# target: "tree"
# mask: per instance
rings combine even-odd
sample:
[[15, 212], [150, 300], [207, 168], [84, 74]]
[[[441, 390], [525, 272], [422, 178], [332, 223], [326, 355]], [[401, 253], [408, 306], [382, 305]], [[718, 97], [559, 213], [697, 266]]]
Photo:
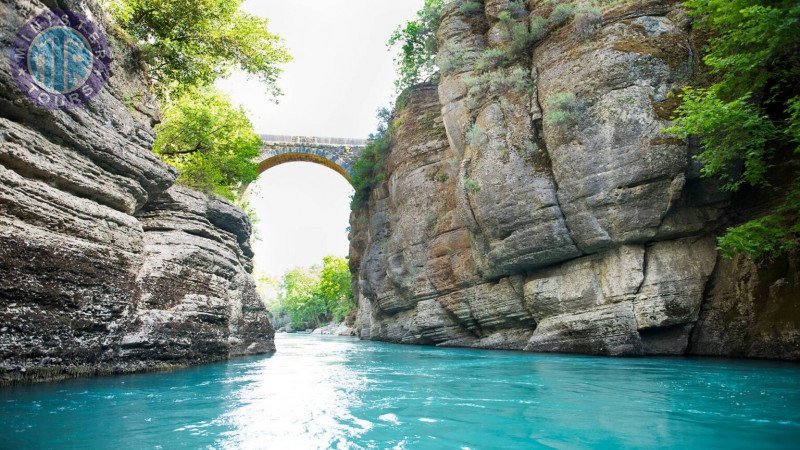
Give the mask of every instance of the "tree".
[[324, 321], [327, 311], [327, 304], [319, 291], [320, 277], [318, 271], [313, 269], [295, 269], [288, 272], [284, 275], [281, 285], [281, 292], [280, 296], [283, 308], [289, 316], [291, 326], [295, 329], [303, 329], [309, 327], [317, 327]]
[[703, 163], [702, 175], [717, 176], [726, 180], [725, 189], [736, 191], [746, 185], [769, 189], [778, 199], [779, 206], [771, 213], [729, 229], [718, 241], [721, 252], [728, 258], [740, 252], [755, 257], [780, 254], [797, 247], [800, 239], [800, 173], [794, 172], [793, 179], [779, 188], [770, 187], [770, 170], [775, 163], [800, 155], [800, 56], [800, 3], [794, 0], [687, 0], [686, 5], [696, 20], [696, 26], [712, 34], [704, 60], [713, 81], [708, 87], [684, 89], [674, 126], [667, 130], [682, 138], [696, 135], [704, 149], [696, 158]]
[[355, 308], [351, 287], [351, 276], [348, 261], [346, 258], [332, 256], [326, 256], [323, 260], [323, 265], [320, 280], [319, 291], [321, 295], [325, 300], [327, 304], [327, 309], [333, 321], [340, 322]]
[[165, 109], [163, 122], [156, 127], [157, 138], [154, 144], [154, 151], [166, 162], [180, 171], [177, 183], [208, 193], [216, 194], [231, 200], [235, 200], [241, 185], [252, 182], [258, 175], [258, 166], [252, 161], [260, 152], [261, 141], [242, 108], [235, 108], [226, 96], [209, 88], [194, 88], [168, 103]]
[[269, 304], [270, 310], [274, 316], [288, 315], [290, 325], [295, 329], [317, 328], [324, 323], [332, 321], [340, 322], [355, 309], [350, 283], [350, 273], [347, 258], [327, 256], [323, 259], [323, 265], [309, 268], [299, 268], [288, 271], [283, 277], [279, 287], [279, 293], [276, 301]]
[[398, 72], [398, 78], [395, 82], [396, 87], [399, 92], [432, 76], [437, 71], [435, 60], [437, 52], [436, 32], [438, 28], [443, 4], [443, 0], [425, 0], [423, 7], [417, 13], [417, 18], [397, 28], [388, 41], [390, 48], [400, 43], [400, 51], [395, 60]]
[[218, 77], [226, 75], [231, 67], [237, 67], [248, 73], [255, 75], [269, 87], [274, 95], [280, 93], [275, 84], [280, 71], [276, 64], [289, 62], [291, 58], [277, 35], [270, 33], [267, 27], [268, 21], [248, 14], [239, 10], [242, 0], [109, 0], [109, 9], [116, 21], [136, 42], [142, 51], [149, 75], [159, 95], [163, 98], [168, 97], [170, 92], [179, 94], [184, 90], [195, 86], [212, 84]]

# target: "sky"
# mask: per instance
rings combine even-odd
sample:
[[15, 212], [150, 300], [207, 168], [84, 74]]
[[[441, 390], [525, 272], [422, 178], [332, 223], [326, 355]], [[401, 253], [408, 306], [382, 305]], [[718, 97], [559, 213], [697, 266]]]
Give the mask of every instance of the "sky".
[[[242, 7], [246, 12], [270, 19], [269, 29], [282, 37], [294, 60], [286, 65], [278, 83], [283, 92], [278, 104], [273, 103], [259, 82], [239, 72], [217, 83], [217, 87], [228, 93], [234, 102], [244, 107], [257, 133], [332, 137], [365, 138], [376, 128], [376, 109], [389, 104], [395, 98], [393, 54], [387, 50], [386, 41], [397, 26], [414, 17], [424, 0], [247, 0]], [[293, 162], [274, 167], [264, 172], [248, 189], [248, 200], [259, 218], [256, 228], [258, 239], [254, 244], [256, 272], [277, 278], [290, 268], [316, 265], [327, 254], [346, 256], [348, 251], [347, 229], [349, 217], [349, 203], [353, 190], [342, 176], [330, 169], [313, 163]]]

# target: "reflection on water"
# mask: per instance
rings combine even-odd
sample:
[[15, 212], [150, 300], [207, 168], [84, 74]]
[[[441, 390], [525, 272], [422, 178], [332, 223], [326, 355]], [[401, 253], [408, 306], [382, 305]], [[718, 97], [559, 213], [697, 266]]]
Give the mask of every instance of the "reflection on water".
[[243, 386], [232, 395], [218, 421], [233, 428], [223, 434], [222, 446], [228, 448], [252, 448], [269, 443], [271, 448], [327, 448], [333, 445], [352, 441], [372, 426], [371, 422], [354, 417], [350, 411], [359, 405], [359, 393], [367, 388], [367, 378], [348, 367], [348, 358], [355, 349], [350, 341], [343, 349], [342, 340], [324, 340], [307, 337], [298, 339], [289, 338], [280, 340], [281, 354], [277, 357], [253, 362], [243, 371], [241, 367], [230, 367], [225, 377]]
[[796, 448], [800, 438], [800, 365], [765, 362], [674, 358], [624, 359], [402, 346], [341, 338], [300, 335], [278, 335], [278, 353], [271, 357], [254, 357], [167, 373], [100, 378], [0, 389], [0, 447], [5, 448], [264, 448], [295, 449], [318, 448], [656, 448]]

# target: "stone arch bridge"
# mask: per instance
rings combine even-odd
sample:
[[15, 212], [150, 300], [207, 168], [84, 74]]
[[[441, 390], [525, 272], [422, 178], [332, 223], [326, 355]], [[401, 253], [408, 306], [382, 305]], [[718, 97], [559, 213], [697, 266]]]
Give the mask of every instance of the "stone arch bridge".
[[366, 140], [360, 139], [279, 135], [261, 135], [262, 143], [262, 151], [257, 160], [260, 173], [279, 164], [296, 161], [303, 161], [317, 163], [330, 168], [341, 174], [350, 182], [352, 173], [353, 165], [366, 145]]

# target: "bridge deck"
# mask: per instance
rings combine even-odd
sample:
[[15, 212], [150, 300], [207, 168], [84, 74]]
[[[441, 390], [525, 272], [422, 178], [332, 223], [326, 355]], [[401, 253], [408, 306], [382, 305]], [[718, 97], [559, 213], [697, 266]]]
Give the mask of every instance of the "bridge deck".
[[261, 139], [265, 146], [290, 146], [299, 145], [311, 147], [365, 147], [367, 142], [365, 139], [345, 138], [325, 137], [300, 136], [290, 135], [260, 135]]

